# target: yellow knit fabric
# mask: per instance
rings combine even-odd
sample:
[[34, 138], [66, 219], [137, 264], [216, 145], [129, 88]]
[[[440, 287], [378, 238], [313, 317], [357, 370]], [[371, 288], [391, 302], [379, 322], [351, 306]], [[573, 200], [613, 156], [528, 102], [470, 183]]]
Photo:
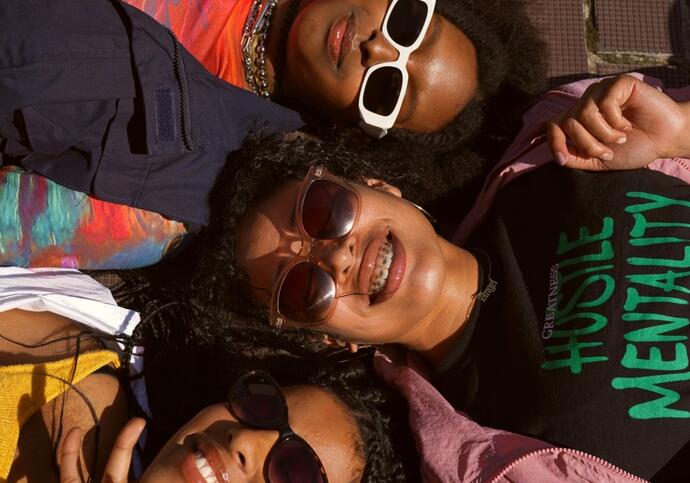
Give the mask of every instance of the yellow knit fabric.
[[119, 367], [120, 363], [117, 353], [106, 350], [100, 350], [83, 353], [78, 358], [76, 370], [74, 355], [60, 361], [4, 366], [0, 366], [0, 483], [5, 483], [10, 472], [17, 446], [21, 427], [29, 418], [45, 404], [67, 391], [69, 385], [62, 381], [69, 381], [74, 385], [95, 371], [108, 364]]

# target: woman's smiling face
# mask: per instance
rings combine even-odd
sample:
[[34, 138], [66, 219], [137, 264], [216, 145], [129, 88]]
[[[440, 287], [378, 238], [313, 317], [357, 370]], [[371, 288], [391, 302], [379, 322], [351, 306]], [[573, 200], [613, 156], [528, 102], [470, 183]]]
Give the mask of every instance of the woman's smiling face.
[[[361, 199], [360, 215], [350, 234], [337, 242], [327, 243], [311, 252], [312, 259], [332, 273], [336, 281], [338, 298], [331, 316], [326, 320], [310, 327], [337, 335], [351, 342], [382, 343], [394, 342], [405, 343], [427, 324], [436, 319], [450, 296], [446, 281], [448, 273], [445, 253], [442, 246], [447, 243], [437, 235], [424, 215], [410, 203], [402, 199], [396, 189], [378, 180], [369, 180], [368, 184], [350, 183]], [[262, 303], [269, 304], [276, 281], [282, 269], [300, 250], [302, 245], [294, 214], [301, 183], [297, 181], [288, 181], [278, 188], [267, 198], [251, 206], [240, 222], [237, 250], [237, 263], [247, 274], [255, 295]], [[380, 289], [379, 295], [369, 295]]]
[[[383, 36], [381, 31], [383, 20], [389, 4], [388, 0], [303, 0], [287, 38], [286, 61], [282, 79], [284, 95], [330, 116], [339, 122], [356, 124], [359, 119], [357, 100], [366, 69], [376, 64], [397, 59], [398, 51]], [[434, 132], [444, 127], [463, 109], [477, 92], [477, 66], [475, 48], [461, 30], [441, 16], [434, 14], [424, 40], [418, 49], [411, 54], [406, 66], [409, 74], [409, 83], [395, 127], [421, 132]]]
[[[201, 462], [202, 472], [207, 465], [215, 474], [216, 482], [265, 482], [263, 470], [267, 455], [279, 436], [276, 430], [258, 430], [242, 425], [230, 413], [226, 404], [217, 404], [205, 408], [176, 433], [166, 444], [147, 469], [140, 481], [142, 483], [207, 483], [213, 480], [212, 476], [205, 478], [200, 474], [195, 458], [195, 451], [204, 456]], [[358, 445], [358, 430], [351, 416], [331, 393], [313, 386], [292, 386], [284, 390], [289, 412], [289, 426], [309, 444], [321, 461], [331, 483], [359, 481], [364, 465], [356, 451]], [[323, 427], [323, 416], [328, 415], [328, 428]]]

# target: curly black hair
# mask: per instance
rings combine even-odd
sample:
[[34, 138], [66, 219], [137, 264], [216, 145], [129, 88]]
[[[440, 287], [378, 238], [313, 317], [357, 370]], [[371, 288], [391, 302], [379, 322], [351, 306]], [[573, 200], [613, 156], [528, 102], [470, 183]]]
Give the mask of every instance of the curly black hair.
[[228, 388], [246, 370], [261, 369], [270, 373], [282, 386], [313, 384], [332, 393], [351, 416], [359, 431], [358, 451], [364, 464], [362, 482], [419, 481], [419, 460], [407, 422], [407, 406], [402, 396], [382, 384], [373, 371], [372, 353], [366, 353], [357, 358], [328, 356], [314, 335], [300, 330], [277, 331], [266, 326], [263, 322], [232, 311], [221, 311], [202, 300], [194, 299], [173, 287], [151, 286], [136, 270], [119, 273], [125, 283], [114, 292], [118, 300], [142, 311], [145, 316], [135, 335], [145, 346], [145, 374], [150, 406], [155, 417], [149, 423], [144, 461], [150, 461], [177, 429], [207, 405], [226, 399]]
[[393, 133], [400, 140], [413, 140], [428, 146], [437, 146], [447, 151], [457, 146], [459, 142], [469, 142], [481, 133], [480, 150], [485, 157], [490, 152], [501, 154], [517, 130], [523, 111], [544, 91], [546, 79], [546, 47], [537, 30], [529, 20], [522, 0], [436, 0], [436, 11], [460, 28], [474, 45], [477, 53], [479, 87], [474, 99], [448, 126], [436, 133], [424, 134], [405, 132]]
[[368, 150], [385, 151], [399, 147], [398, 152], [403, 152], [412, 146], [419, 145], [441, 157], [450, 155], [457, 162], [456, 150], [463, 147], [470, 147], [489, 162], [495, 161], [505, 149], [519, 127], [522, 113], [546, 88], [546, 45], [526, 14], [525, 1], [519, 0], [436, 0], [436, 11], [459, 28], [475, 46], [478, 68], [478, 89], [470, 103], [445, 128], [433, 133], [418, 133], [393, 128], [385, 139], [375, 141], [368, 139], [356, 129], [338, 129], [326, 118], [309, 110], [301, 110], [310, 131], [325, 139], [340, 137], [348, 140], [350, 146], [359, 146]]
[[[234, 153], [220, 174], [209, 199], [211, 211], [210, 224], [200, 235], [197, 245], [199, 261], [195, 269], [192, 285], [199, 297], [254, 318], [266, 318], [266, 308], [250, 302], [252, 298], [247, 292], [248, 286], [244, 272], [235, 265], [235, 247], [241, 217], [253, 203], [270, 194], [286, 180], [303, 178], [310, 166], [317, 164], [323, 165], [335, 174], [351, 180], [370, 178], [382, 179], [399, 188], [406, 199], [421, 205], [433, 202], [454, 186], [462, 186], [468, 172], [460, 167], [461, 162], [450, 165], [438, 162], [435, 157], [424, 153], [421, 148], [391, 162], [382, 161], [380, 157], [358, 154], [342, 144], [297, 138], [292, 140], [265, 140], [248, 142], [241, 151]], [[466, 208], [455, 205], [455, 221], [460, 219]], [[473, 159], [469, 152], [466, 157]]]

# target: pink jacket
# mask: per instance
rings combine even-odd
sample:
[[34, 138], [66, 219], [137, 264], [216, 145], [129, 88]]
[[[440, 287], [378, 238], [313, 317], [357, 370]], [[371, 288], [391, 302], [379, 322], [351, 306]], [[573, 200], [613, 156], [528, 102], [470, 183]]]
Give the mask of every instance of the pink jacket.
[[378, 353], [375, 359], [377, 372], [392, 386], [401, 392], [407, 400], [409, 408], [409, 421], [421, 458], [421, 474], [424, 482], [519, 483], [549, 483], [553, 482], [574, 483], [628, 483], [645, 481], [601, 459], [576, 450], [554, 447], [542, 441], [512, 433], [481, 426], [462, 413], [454, 409], [428, 381], [413, 366], [418, 366], [412, 353], [405, 354], [386, 350], [386, 354]]
[[[624, 483], [645, 481], [597, 457], [575, 450], [554, 447], [547, 443], [524, 436], [479, 425], [452, 407], [428, 381], [412, 353], [402, 354], [387, 349], [376, 356], [377, 370], [382, 377], [405, 396], [409, 405], [409, 420], [421, 458], [422, 477], [425, 482], [454, 482], [491, 483], [592, 482]], [[455, 244], [463, 245], [479, 222], [488, 214], [499, 189], [520, 175], [552, 161], [553, 157], [545, 141], [543, 125], [559, 113], [573, 105], [594, 79], [569, 84], [551, 91], [523, 117], [524, 126], [499, 163], [489, 176], [475, 204], [452, 238]], [[690, 183], [690, 159], [657, 159], [650, 167]], [[676, 100], [690, 100], [690, 87], [682, 89], [669, 89], [664, 91]], [[661, 89], [661, 82], [653, 78], [639, 75], [642, 80]]]

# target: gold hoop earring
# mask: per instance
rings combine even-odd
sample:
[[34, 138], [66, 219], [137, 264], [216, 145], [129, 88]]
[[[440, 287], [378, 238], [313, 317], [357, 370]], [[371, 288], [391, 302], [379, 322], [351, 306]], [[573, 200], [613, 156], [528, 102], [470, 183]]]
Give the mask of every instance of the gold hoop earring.
[[421, 206], [409, 200], [405, 200], [425, 215], [432, 225], [436, 225], [437, 221], [434, 216]]

